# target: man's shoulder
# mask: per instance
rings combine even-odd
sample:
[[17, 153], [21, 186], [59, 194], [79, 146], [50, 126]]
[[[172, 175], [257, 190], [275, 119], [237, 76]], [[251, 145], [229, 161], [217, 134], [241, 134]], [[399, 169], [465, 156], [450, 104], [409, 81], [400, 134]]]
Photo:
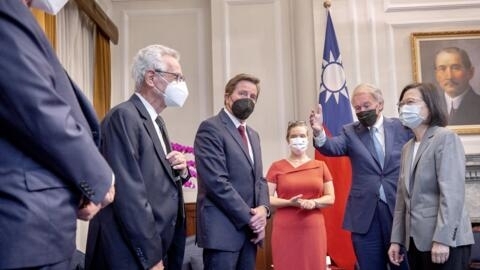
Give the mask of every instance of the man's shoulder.
[[113, 118], [121, 118], [138, 117], [138, 113], [136, 113], [135, 105], [129, 100], [123, 102], [118, 104], [112, 108], [110, 110], [107, 114], [102, 122], [108, 121]]
[[475, 114], [479, 112], [480, 112], [480, 97], [477, 93], [472, 90], [470, 90], [464, 97], [458, 109], [458, 113], [463, 115], [466, 117], [472, 117], [471, 113], [472, 114]]
[[469, 90], [471, 91], [468, 91], [464, 98], [465, 101], [471, 103], [477, 103], [477, 107], [478, 106], [480, 109], [478, 102], [480, 102], [480, 95], [476, 92], [473, 90]]

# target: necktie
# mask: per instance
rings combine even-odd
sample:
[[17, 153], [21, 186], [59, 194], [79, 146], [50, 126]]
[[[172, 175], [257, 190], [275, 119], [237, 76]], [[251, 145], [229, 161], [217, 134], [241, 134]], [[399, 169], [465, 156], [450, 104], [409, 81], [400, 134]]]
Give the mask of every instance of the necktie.
[[370, 135], [371, 135], [375, 150], [377, 158], [379, 161], [382, 168], [383, 168], [384, 162], [384, 151], [382, 146], [376, 134], [378, 131], [379, 130], [375, 127], [372, 127], [370, 130]]
[[245, 147], [248, 149], [248, 143], [245, 130], [245, 126], [241, 125], [237, 128], [240, 134]]
[[163, 141], [165, 145], [166, 154], [170, 153], [171, 151], [171, 147], [170, 142], [168, 136], [168, 134], [166, 130], [165, 123], [162, 117], [158, 115], [155, 121], [158, 126], [160, 131], [163, 138]]
[[451, 107], [449, 115], [449, 118], [452, 119], [455, 113], [455, 109], [453, 104], [453, 100], [451, 103]]
[[[370, 135], [371, 135], [376, 154], [377, 158], [379, 161], [382, 168], [383, 170], [385, 156], [384, 155], [384, 151], [382, 146], [376, 134], [379, 130], [375, 127], [370, 128]], [[384, 189], [382, 184], [380, 184], [379, 192], [379, 196], [381, 201], [386, 202], [386, 197]]]
[[[177, 218], [183, 217], [184, 219], [185, 215], [184, 202], [183, 197], [182, 182], [179, 175], [179, 172], [175, 170], [172, 167], [173, 174], [175, 177], [175, 181], [177, 188], [179, 199], [179, 205], [177, 214]], [[156, 124], [157, 124], [162, 135], [165, 146], [166, 153], [164, 154], [167, 154], [171, 152], [171, 146], [166, 128], [165, 123], [162, 117], [161, 116], [157, 116], [155, 120]], [[179, 220], [176, 221], [179, 223]], [[176, 225], [180, 225], [182, 224], [178, 224]]]

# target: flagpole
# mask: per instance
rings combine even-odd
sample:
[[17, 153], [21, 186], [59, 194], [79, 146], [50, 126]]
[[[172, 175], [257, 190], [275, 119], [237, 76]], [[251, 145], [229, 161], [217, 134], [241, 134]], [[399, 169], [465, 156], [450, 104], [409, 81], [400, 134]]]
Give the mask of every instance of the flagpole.
[[331, 7], [331, 1], [330, 0], [326, 0], [326, 2], [325, 0], [323, 4], [324, 8], [326, 8], [327, 9]]

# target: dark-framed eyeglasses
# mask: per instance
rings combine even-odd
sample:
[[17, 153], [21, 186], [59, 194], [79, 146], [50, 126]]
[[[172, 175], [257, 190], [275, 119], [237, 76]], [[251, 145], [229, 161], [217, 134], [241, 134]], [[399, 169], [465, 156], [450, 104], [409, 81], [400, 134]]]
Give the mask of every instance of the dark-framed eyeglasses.
[[174, 76], [174, 80], [178, 82], [184, 82], [185, 80], [185, 78], [183, 74], [171, 72], [165, 71], [163, 71], [159, 69], [158, 69], [153, 70], [157, 73], [166, 74], [173, 76]]

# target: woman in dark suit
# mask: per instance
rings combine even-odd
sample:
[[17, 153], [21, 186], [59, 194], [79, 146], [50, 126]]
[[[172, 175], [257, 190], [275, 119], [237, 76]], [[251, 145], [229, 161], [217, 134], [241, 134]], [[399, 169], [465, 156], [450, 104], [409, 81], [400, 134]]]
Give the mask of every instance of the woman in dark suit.
[[402, 151], [401, 166], [399, 179], [389, 255], [390, 261], [394, 264], [398, 264], [406, 258], [400, 253], [400, 246], [405, 246], [408, 251], [408, 260], [411, 269], [426, 269], [430, 270], [439, 269], [467, 269], [473, 237], [470, 221], [464, 204], [465, 192], [465, 156], [462, 143], [457, 135], [452, 131], [446, 128], [447, 122], [446, 104], [438, 92], [432, 84], [422, 83], [407, 85], [401, 92], [399, 106], [399, 112], [401, 123], [413, 131], [415, 137], [406, 144]]

